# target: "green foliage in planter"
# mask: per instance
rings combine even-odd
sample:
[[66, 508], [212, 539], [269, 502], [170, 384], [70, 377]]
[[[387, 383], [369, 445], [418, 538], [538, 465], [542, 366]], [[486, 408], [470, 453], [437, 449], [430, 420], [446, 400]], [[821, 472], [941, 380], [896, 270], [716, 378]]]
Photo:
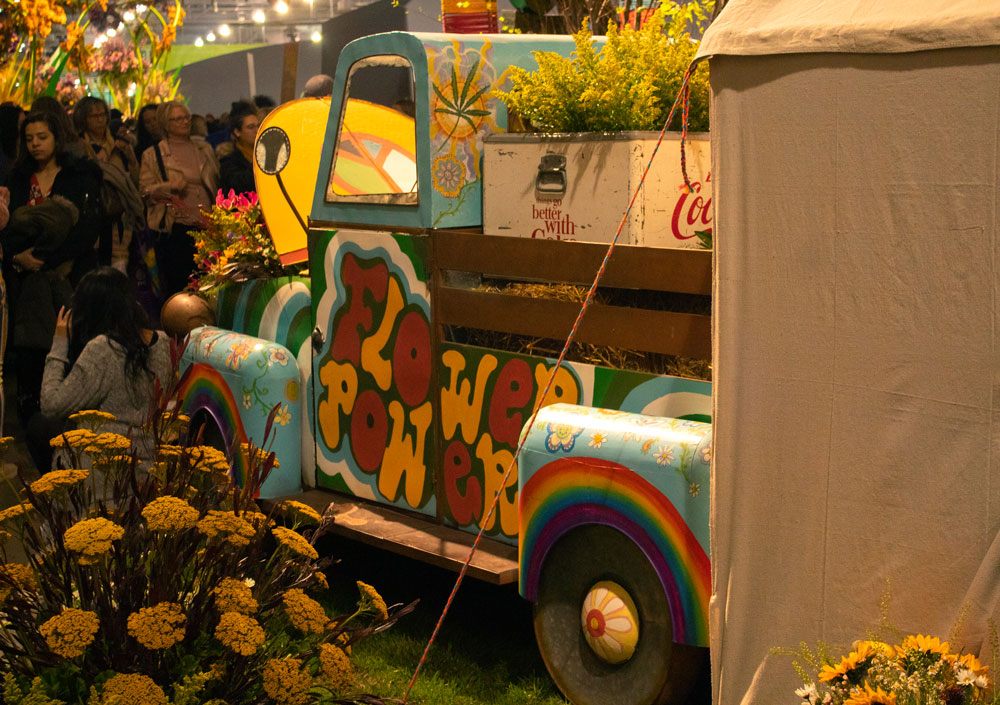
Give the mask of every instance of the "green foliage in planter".
[[[667, 1], [653, 13], [641, 29], [609, 27], [606, 42], [602, 48], [595, 44], [591, 31], [585, 26], [573, 36], [577, 47], [570, 59], [551, 52], [533, 52], [539, 67], [534, 72], [512, 67], [510, 90], [496, 92], [510, 110], [538, 132], [611, 132], [637, 130], [658, 130], [662, 126], [681, 87], [683, 76], [696, 52], [698, 44], [691, 37], [690, 29], [697, 28], [700, 35], [715, 0], [693, 0], [683, 6]], [[707, 65], [703, 62], [691, 77], [690, 130], [708, 131], [709, 86]], [[670, 128], [680, 129], [679, 109]]]

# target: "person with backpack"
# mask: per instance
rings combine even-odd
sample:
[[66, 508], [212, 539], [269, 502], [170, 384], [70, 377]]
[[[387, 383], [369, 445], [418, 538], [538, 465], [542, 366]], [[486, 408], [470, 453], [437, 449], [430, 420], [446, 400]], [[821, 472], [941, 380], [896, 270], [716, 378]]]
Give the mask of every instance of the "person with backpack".
[[109, 111], [106, 103], [99, 98], [88, 96], [79, 101], [73, 111], [73, 123], [87, 150], [87, 155], [98, 164], [102, 171], [102, 201], [105, 212], [106, 221], [99, 240], [98, 253], [100, 264], [111, 265], [124, 272], [128, 262], [129, 246], [134, 232], [143, 225], [144, 206], [138, 190], [139, 166], [130, 145], [113, 137], [109, 129]]

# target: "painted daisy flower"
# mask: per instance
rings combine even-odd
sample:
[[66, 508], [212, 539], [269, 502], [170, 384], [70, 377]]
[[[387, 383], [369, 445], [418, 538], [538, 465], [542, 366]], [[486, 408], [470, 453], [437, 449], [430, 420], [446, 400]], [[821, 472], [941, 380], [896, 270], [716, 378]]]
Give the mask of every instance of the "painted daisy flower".
[[590, 441], [588, 444], [591, 448], [599, 449], [603, 446], [607, 439], [607, 435], [600, 433], [593, 433]]
[[657, 464], [662, 466], [671, 463], [674, 459], [674, 454], [673, 449], [667, 446], [660, 446], [654, 455]]

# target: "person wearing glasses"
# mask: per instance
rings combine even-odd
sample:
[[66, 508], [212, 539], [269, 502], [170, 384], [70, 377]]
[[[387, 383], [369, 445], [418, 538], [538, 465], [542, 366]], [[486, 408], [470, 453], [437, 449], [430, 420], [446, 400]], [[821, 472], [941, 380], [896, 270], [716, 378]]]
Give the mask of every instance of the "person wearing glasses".
[[191, 140], [191, 113], [185, 105], [177, 101], [162, 103], [157, 109], [157, 115], [164, 138], [143, 153], [140, 170], [140, 188], [146, 201], [148, 227], [156, 232], [155, 250], [164, 298], [184, 289], [194, 269], [194, 242], [189, 233], [203, 225], [202, 211], [213, 203], [219, 180], [219, 165], [210, 146], [202, 140]]

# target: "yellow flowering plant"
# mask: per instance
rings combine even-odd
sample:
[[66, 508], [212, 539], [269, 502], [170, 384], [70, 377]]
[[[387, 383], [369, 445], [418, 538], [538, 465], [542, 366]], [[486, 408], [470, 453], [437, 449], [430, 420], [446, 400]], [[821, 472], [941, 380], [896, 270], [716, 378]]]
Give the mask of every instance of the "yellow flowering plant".
[[331, 524], [304, 504], [288, 503], [266, 514], [254, 500], [275, 462], [273, 453], [255, 445], [232, 450], [247, 457], [246, 481], [234, 486], [226, 453], [200, 444], [199, 432], [187, 432], [187, 419], [159, 408], [150, 415], [149, 434], [157, 440], [147, 461], [127, 437], [101, 430], [114, 419], [90, 411], [73, 419], [86, 427], [62, 434], [53, 443], [68, 466], [21, 483], [22, 501], [0, 514], [0, 528], [19, 537], [26, 560], [7, 558], [7, 543], [0, 546], [0, 671], [6, 674], [1, 690], [4, 705], [112, 705], [131, 704], [178, 705], [296, 703], [303, 705], [381, 701], [372, 695], [351, 696], [350, 645], [389, 626], [413, 607], [389, 606], [372, 586], [358, 582], [359, 598], [354, 612], [332, 615], [319, 597], [329, 588], [323, 571], [331, 559], [320, 557], [315, 544]]
[[936, 637], [919, 634], [907, 636], [895, 644], [875, 639], [856, 641], [848, 653], [838, 658], [830, 656], [824, 647], [814, 651], [802, 646], [798, 655], [804, 663], [797, 661], [793, 664], [805, 683], [794, 692], [802, 705], [995, 705], [997, 698], [990, 694], [990, 670], [974, 655], [953, 650], [950, 644]]
[[[539, 68], [531, 72], [514, 66], [510, 71], [510, 89], [495, 92], [511, 113], [533, 131], [558, 133], [573, 132], [615, 132], [637, 130], [657, 130], [661, 128], [681, 87], [683, 77], [697, 50], [698, 42], [692, 39], [692, 27], [700, 37], [715, 0], [693, 0], [682, 5], [671, 0], [662, 4], [649, 16], [641, 29], [609, 23], [606, 42], [597, 41], [585, 23], [574, 36], [576, 49], [569, 58], [551, 52], [533, 51]], [[707, 67], [703, 64], [692, 74], [689, 125], [693, 131], [706, 131], [709, 127], [709, 91]], [[680, 127], [680, 114], [678, 110], [672, 129]]]

